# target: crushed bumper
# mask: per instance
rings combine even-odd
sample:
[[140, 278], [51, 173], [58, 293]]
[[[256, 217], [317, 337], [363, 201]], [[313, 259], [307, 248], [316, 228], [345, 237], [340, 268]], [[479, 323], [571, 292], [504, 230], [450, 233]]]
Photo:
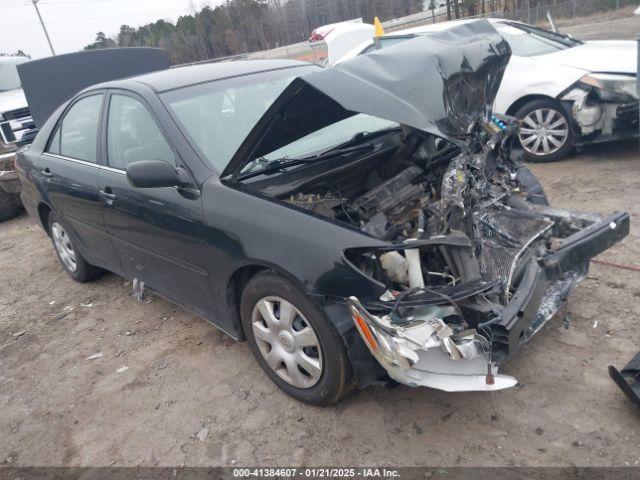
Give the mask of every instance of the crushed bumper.
[[508, 305], [502, 311], [498, 321], [489, 326], [494, 336], [493, 347], [493, 356], [498, 362], [513, 354], [549, 321], [564, 302], [577, 283], [587, 274], [589, 260], [601, 253], [628, 235], [630, 223], [628, 213], [617, 213], [595, 223], [565, 239], [554, 252], [547, 255], [540, 261], [532, 259], [526, 269], [519, 286]]
[[629, 138], [637, 137], [639, 126], [639, 106], [637, 101], [624, 103], [606, 102], [593, 99], [589, 92], [581, 88], [574, 88], [561, 97], [567, 113], [573, 118], [578, 136], [574, 143], [578, 145], [605, 142]]
[[613, 366], [609, 366], [609, 373], [611, 377], [628, 398], [640, 408], [640, 351], [620, 372]]
[[0, 187], [8, 193], [20, 193], [20, 182], [16, 171], [14, 167], [14, 161], [16, 157], [15, 151], [10, 153], [0, 155]]
[[625, 213], [618, 213], [597, 221], [562, 240], [555, 250], [540, 258], [531, 258], [515, 292], [498, 316], [475, 329], [454, 332], [442, 319], [449, 315], [451, 306], [428, 305], [410, 309], [411, 317], [404, 318], [402, 323], [393, 320], [393, 315], [374, 314], [355, 297], [350, 297], [347, 303], [357, 329], [373, 356], [395, 381], [412, 386], [425, 386], [451, 392], [458, 391], [487, 391], [504, 389], [515, 385], [518, 381], [510, 376], [498, 374], [498, 365], [522, 346], [552, 318], [578, 282], [587, 274], [589, 260], [626, 236], [629, 231], [629, 216]]

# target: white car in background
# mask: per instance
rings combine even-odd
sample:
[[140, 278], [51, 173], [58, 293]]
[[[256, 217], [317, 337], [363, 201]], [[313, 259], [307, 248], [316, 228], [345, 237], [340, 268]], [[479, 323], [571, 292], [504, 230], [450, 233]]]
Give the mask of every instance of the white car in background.
[[[636, 89], [637, 45], [635, 41], [583, 41], [519, 22], [502, 19], [488, 19], [510, 45], [513, 53], [494, 105], [494, 112], [522, 118], [522, 128], [519, 136], [526, 160], [536, 162], [549, 162], [563, 159], [575, 146], [638, 136], [638, 97]], [[457, 20], [412, 28], [385, 35], [379, 40], [381, 49], [423, 34], [447, 29], [473, 20]], [[367, 39], [339, 57], [329, 57], [329, 64], [334, 65], [377, 48], [372, 39]]]

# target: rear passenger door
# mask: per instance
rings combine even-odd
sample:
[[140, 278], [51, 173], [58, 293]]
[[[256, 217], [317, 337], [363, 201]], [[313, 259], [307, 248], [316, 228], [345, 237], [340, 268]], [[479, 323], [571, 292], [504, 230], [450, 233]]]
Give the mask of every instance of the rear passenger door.
[[100, 123], [105, 96], [105, 92], [91, 92], [73, 101], [62, 116], [39, 162], [37, 174], [38, 183], [55, 212], [59, 215], [74, 239], [74, 243], [89, 262], [94, 265], [117, 270], [117, 266], [113, 265], [115, 253], [105, 231], [101, 211], [102, 200], [98, 191], [98, 175], [99, 165], [98, 144]]
[[203, 236], [201, 196], [199, 190], [187, 190], [174, 187], [158, 188], [136, 188], [129, 183], [126, 174], [126, 168], [130, 163], [143, 160], [162, 160], [176, 167], [181, 166], [181, 161], [174, 148], [143, 99], [133, 94], [118, 91], [110, 94], [106, 119], [105, 146], [107, 165], [101, 169], [99, 176], [99, 189], [107, 199], [103, 208], [106, 229], [112, 239], [127, 276], [139, 279], [165, 296], [204, 315], [209, 315], [208, 274], [204, 266], [207, 253]]

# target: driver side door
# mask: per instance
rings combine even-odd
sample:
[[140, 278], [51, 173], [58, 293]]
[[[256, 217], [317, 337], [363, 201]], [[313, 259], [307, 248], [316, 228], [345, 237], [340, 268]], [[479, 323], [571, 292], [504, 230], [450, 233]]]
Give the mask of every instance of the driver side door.
[[200, 190], [173, 187], [151, 188], [136, 188], [129, 183], [126, 174], [127, 165], [142, 160], [162, 160], [175, 167], [181, 166], [182, 162], [174, 147], [145, 101], [133, 93], [118, 91], [109, 94], [103, 140], [106, 153], [106, 164], [100, 171], [98, 180], [99, 192], [104, 199], [103, 212], [105, 227], [112, 240], [123, 267], [125, 276], [138, 279], [164, 296], [204, 316], [208, 316], [210, 309], [207, 304], [210, 298], [208, 273], [204, 265], [207, 257], [206, 246], [203, 240], [202, 206]]

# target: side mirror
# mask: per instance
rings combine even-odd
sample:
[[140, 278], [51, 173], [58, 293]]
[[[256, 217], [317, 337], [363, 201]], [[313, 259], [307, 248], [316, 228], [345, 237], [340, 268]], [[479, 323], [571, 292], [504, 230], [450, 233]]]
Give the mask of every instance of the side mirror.
[[184, 183], [177, 169], [165, 161], [157, 160], [143, 160], [130, 163], [126, 169], [126, 175], [131, 185], [140, 188], [155, 188], [181, 186]]

